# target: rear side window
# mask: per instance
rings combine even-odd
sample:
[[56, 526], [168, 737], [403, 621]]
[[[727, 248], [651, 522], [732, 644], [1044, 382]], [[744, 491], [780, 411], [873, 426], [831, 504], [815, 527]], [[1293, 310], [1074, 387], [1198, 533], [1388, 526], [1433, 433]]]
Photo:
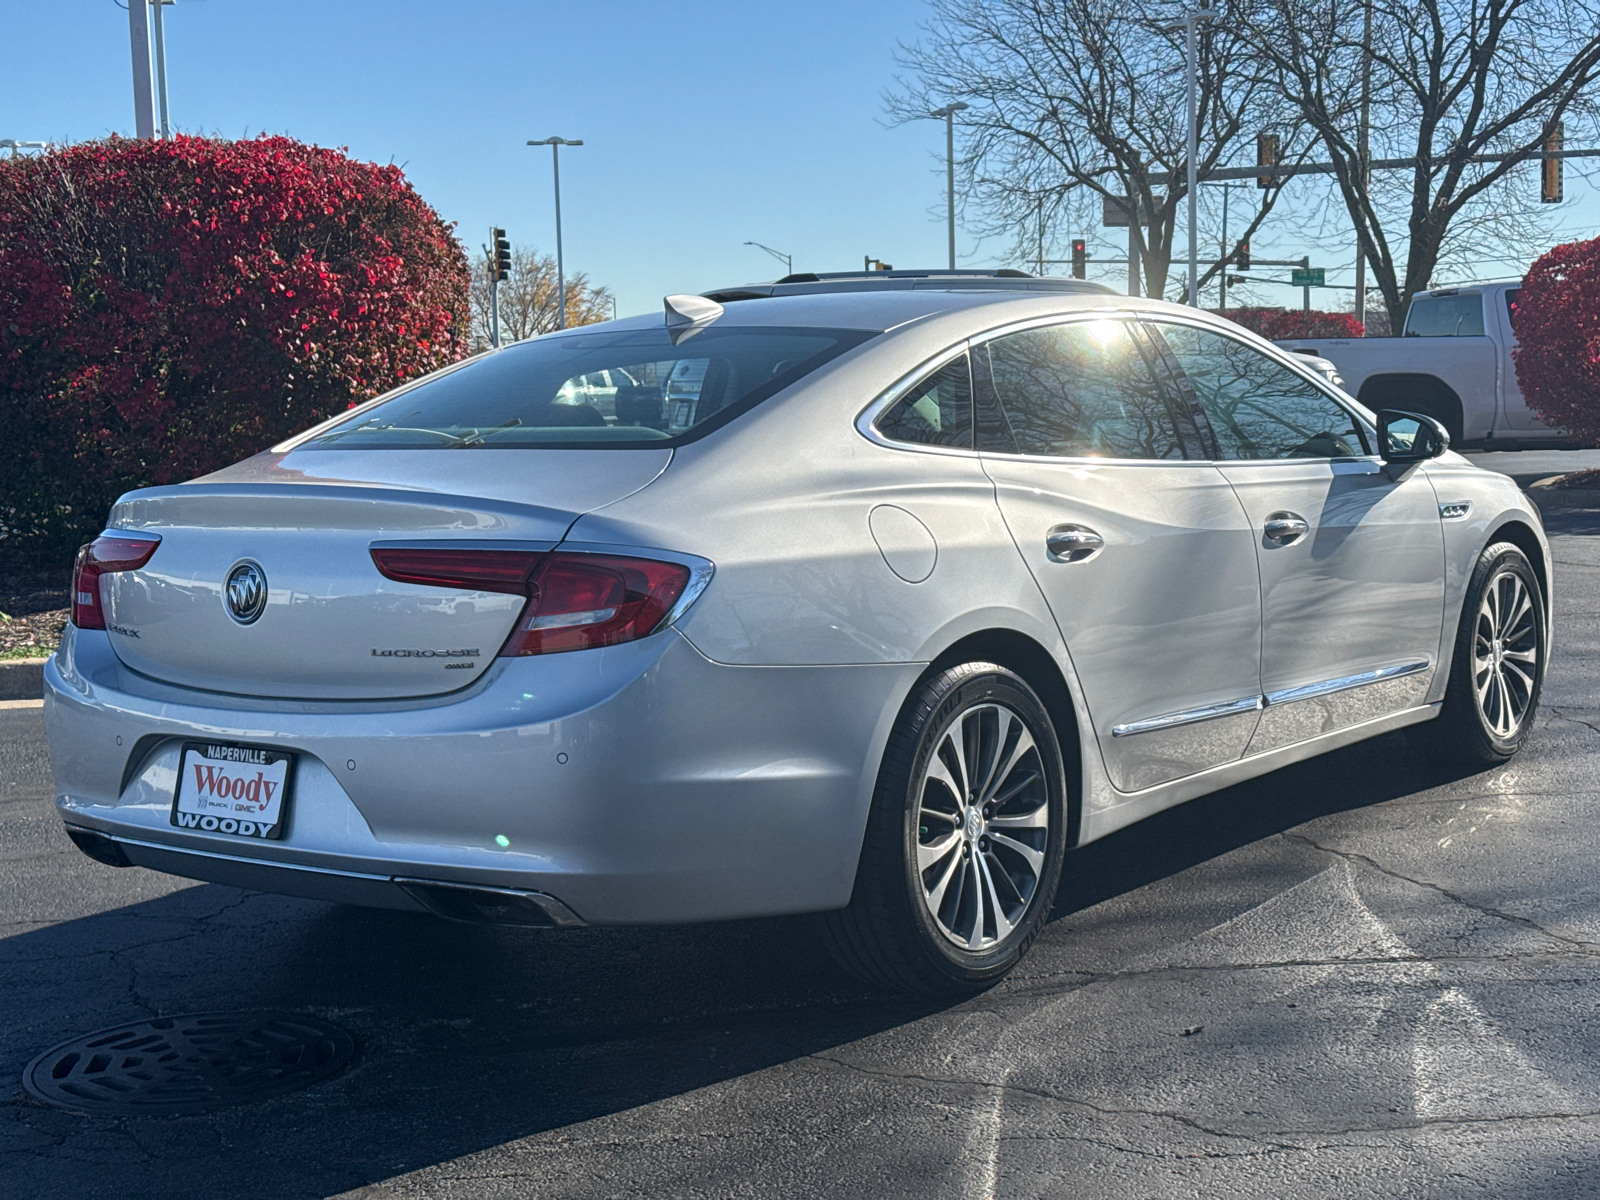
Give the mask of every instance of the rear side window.
[[972, 447], [972, 388], [971, 373], [967, 355], [963, 353], [920, 383], [899, 400], [878, 419], [876, 427], [885, 438], [902, 442], [940, 446], [968, 448]]
[[1224, 460], [1357, 457], [1366, 451], [1352, 414], [1298, 373], [1239, 340], [1191, 325], [1161, 322], [1153, 324], [1162, 334], [1206, 418]]
[[1410, 337], [1480, 337], [1485, 335], [1483, 305], [1481, 293], [1418, 296], [1413, 299], [1407, 313], [1404, 335]]
[[1521, 288], [1515, 288], [1506, 290], [1504, 297], [1509, 322], [1514, 332], [1516, 327]]
[[[1042, 327], [998, 338], [984, 344], [993, 388], [1016, 453], [1039, 456], [1132, 459], [1179, 459], [1183, 457], [1164, 396], [1124, 320], [1100, 319]], [[1011, 451], [1013, 446], [987, 443], [984, 448]]]
[[870, 331], [808, 328], [711, 327], [678, 334], [678, 342], [664, 325], [647, 329], [604, 329], [536, 339], [484, 355], [425, 380], [306, 441], [302, 449], [526, 448], [530, 447], [595, 448], [660, 447], [689, 440], [732, 419], [874, 335]]

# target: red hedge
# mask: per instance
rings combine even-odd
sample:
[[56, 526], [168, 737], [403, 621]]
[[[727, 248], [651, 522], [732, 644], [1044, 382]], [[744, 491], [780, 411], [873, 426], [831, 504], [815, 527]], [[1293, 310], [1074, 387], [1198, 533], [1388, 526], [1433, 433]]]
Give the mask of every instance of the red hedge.
[[1259, 308], [1234, 308], [1220, 311], [1220, 315], [1270, 340], [1301, 338], [1344, 338], [1365, 336], [1365, 327], [1351, 315], [1345, 313]]
[[418, 197], [397, 168], [356, 162], [340, 152], [268, 136], [237, 142], [180, 136], [166, 141], [113, 139], [77, 145], [37, 157], [0, 160], [0, 453], [0, 538], [55, 548], [98, 531], [110, 501], [129, 487], [175, 482], [220, 468], [373, 394], [462, 357], [466, 350], [469, 281], [465, 257], [450, 228]]
[[1518, 346], [1514, 353], [1517, 377], [1529, 407], [1548, 424], [1565, 427], [1568, 432], [1588, 442], [1600, 441], [1600, 238], [1555, 247], [1532, 264], [1516, 304], [1516, 331]]

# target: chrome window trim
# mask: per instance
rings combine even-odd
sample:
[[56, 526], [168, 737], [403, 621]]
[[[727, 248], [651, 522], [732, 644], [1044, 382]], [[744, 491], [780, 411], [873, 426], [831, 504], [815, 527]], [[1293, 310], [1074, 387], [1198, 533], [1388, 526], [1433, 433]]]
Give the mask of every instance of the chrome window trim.
[[1112, 737], [1117, 738], [1183, 726], [1259, 710], [1264, 707], [1263, 696], [1258, 695], [1200, 707], [1113, 726]]
[[1427, 670], [1431, 665], [1430, 661], [1422, 660], [1372, 670], [1314, 683], [1267, 693], [1265, 699], [1268, 706], [1283, 705], [1406, 676]]

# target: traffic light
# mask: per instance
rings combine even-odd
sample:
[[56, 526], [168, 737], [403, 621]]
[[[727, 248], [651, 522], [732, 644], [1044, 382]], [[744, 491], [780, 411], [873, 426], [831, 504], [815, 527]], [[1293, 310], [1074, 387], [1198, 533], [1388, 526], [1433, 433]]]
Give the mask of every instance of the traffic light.
[[1250, 246], [1248, 241], [1240, 241], [1232, 258], [1233, 264], [1241, 270], [1250, 270]]
[[[1541, 180], [1540, 199], [1542, 203], [1561, 203], [1563, 196], [1562, 158], [1558, 157], [1544, 157], [1540, 163], [1540, 176]], [[1564, 124], [1558, 123], [1555, 128], [1546, 138], [1542, 148], [1546, 154], [1559, 155], [1563, 147]]]
[[[1258, 133], [1257, 138], [1257, 167], [1275, 167], [1279, 161], [1280, 144], [1278, 134]], [[1273, 185], [1274, 177], [1271, 173], [1257, 176], [1256, 180], [1258, 188], [1267, 189]]]
[[1072, 239], [1071, 245], [1072, 273], [1074, 278], [1081, 279], [1086, 278], [1087, 249], [1086, 244], [1086, 239]]
[[503, 281], [509, 278], [511, 263], [510, 245], [504, 229], [492, 228], [493, 247], [492, 256], [492, 278], [496, 281]]

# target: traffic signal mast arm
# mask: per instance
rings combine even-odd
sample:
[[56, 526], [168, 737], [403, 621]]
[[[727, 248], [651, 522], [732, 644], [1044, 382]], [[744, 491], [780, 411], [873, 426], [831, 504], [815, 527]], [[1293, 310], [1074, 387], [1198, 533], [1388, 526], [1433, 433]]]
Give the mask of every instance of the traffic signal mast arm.
[[[1250, 180], [1269, 176], [1274, 180], [1300, 175], [1332, 174], [1337, 172], [1333, 163], [1299, 163], [1216, 168], [1201, 173], [1200, 182]], [[1509, 153], [1471, 155], [1466, 161], [1476, 163], [1494, 163], [1572, 158], [1600, 157], [1600, 149], [1556, 150], [1534, 150]], [[1369, 163], [1369, 169], [1413, 169], [1419, 161], [1414, 158], [1374, 159]], [[1175, 174], [1182, 179], [1182, 173], [1157, 172], [1147, 175], [1147, 182], [1152, 187], [1170, 186]]]

